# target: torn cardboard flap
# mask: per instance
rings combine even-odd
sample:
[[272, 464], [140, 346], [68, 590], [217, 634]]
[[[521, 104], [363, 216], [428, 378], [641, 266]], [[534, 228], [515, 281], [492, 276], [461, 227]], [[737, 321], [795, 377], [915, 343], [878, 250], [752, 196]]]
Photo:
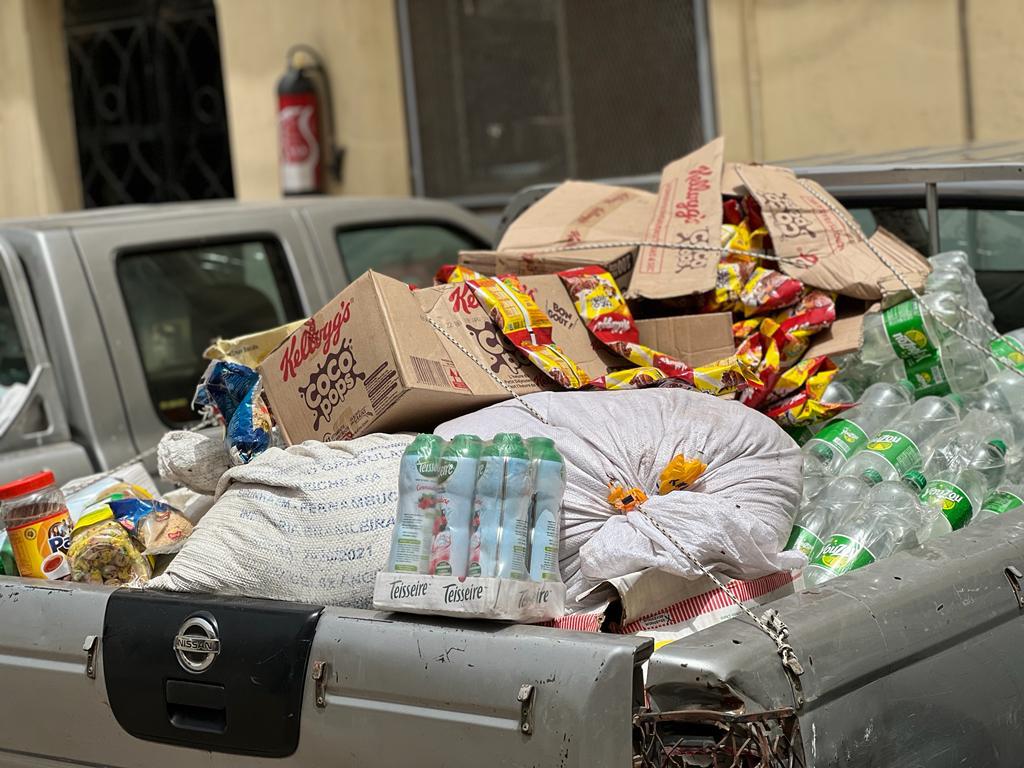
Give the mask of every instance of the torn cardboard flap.
[[656, 208], [644, 235], [644, 241], [707, 247], [716, 250], [690, 250], [644, 246], [639, 249], [626, 298], [662, 299], [704, 292], [714, 288], [720, 252], [722, 215], [721, 186], [724, 146], [724, 139], [720, 137], [696, 151], [667, 165], [662, 172]]
[[217, 338], [204, 352], [203, 357], [208, 360], [237, 363], [255, 369], [259, 363], [282, 342], [304, 323], [304, 319], [263, 331], [230, 339]]
[[838, 317], [829, 328], [813, 336], [811, 343], [804, 356], [805, 360], [822, 355], [833, 357], [856, 352], [861, 348], [863, 341], [863, 323], [866, 310], [848, 314]]
[[510, 274], [521, 276], [551, 274], [568, 269], [595, 264], [602, 267], [612, 275], [620, 285], [627, 284], [635, 261], [635, 248], [623, 253], [623, 248], [601, 248], [551, 253], [484, 251], [463, 251], [459, 253], [458, 264], [488, 276]]
[[[868, 246], [863, 233], [846, 209], [813, 180], [800, 180], [788, 169], [773, 166], [737, 165], [735, 172], [760, 205], [782, 271], [801, 280], [807, 285], [866, 300], [877, 300], [883, 296], [883, 286], [896, 279]], [[872, 244], [882, 243], [882, 249], [905, 269], [908, 282], [921, 285], [930, 269], [926, 260], [913, 258], [907, 251], [913, 251], [887, 232]]]
[[459, 263], [488, 275], [508, 273], [520, 275], [552, 273], [593, 263], [604, 267], [618, 280], [627, 281], [633, 265], [636, 249], [632, 244], [574, 251], [560, 251], [556, 249], [583, 244], [635, 242], [641, 239], [654, 210], [655, 196], [646, 191], [589, 182], [567, 181], [557, 187], [531, 206], [509, 226], [495, 252], [471, 251], [460, 253]]
[[735, 349], [732, 331], [732, 318], [730, 313], [710, 313], [704, 314], [669, 317], [636, 321], [641, 344], [680, 360], [694, 367], [713, 363], [735, 354]]

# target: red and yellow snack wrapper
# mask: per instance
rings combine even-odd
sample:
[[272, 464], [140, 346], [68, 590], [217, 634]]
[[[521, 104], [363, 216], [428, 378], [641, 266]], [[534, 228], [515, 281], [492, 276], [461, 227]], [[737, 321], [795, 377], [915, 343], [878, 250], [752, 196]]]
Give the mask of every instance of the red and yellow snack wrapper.
[[837, 414], [854, 406], [856, 403], [827, 403], [822, 401], [825, 391], [837, 372], [836, 365], [826, 358], [827, 364], [820, 365], [817, 371], [809, 375], [801, 391], [771, 406], [765, 411], [768, 416], [784, 427], [808, 426], [828, 420]]
[[551, 322], [518, 281], [513, 278], [502, 281], [484, 277], [466, 280], [480, 304], [487, 310], [492, 319], [508, 340], [527, 356], [530, 361], [550, 377], [568, 389], [578, 389], [589, 383], [589, 376], [570, 359], [558, 346], [552, 343]]
[[[767, 404], [776, 402], [793, 394], [805, 386], [812, 377], [820, 372], [833, 371], [833, 377], [837, 366], [826, 356], [817, 356], [803, 360], [779, 374], [766, 400]], [[828, 376], [829, 382], [832, 376]]]
[[484, 275], [473, 270], [460, 265], [453, 265], [447, 264], [439, 268], [434, 278], [434, 284], [439, 285], [450, 283], [457, 283], [484, 278]]
[[735, 311], [741, 309], [740, 295], [754, 268], [752, 263], [740, 261], [728, 261], [724, 259], [719, 262], [717, 269], [715, 290], [700, 295], [700, 312], [706, 312]]
[[738, 344], [753, 335], [758, 333], [762, 322], [764, 318], [750, 318], [738, 321], [733, 323], [732, 330], [734, 341]]
[[704, 457], [693, 457], [689, 458], [679, 453], [671, 459], [659, 476], [659, 494], [664, 495], [677, 490], [684, 490], [694, 483], [704, 472], [707, 468], [707, 464], [701, 459]]
[[799, 300], [803, 292], [803, 284], [798, 280], [775, 270], [756, 267], [738, 295], [745, 315], [765, 314], [795, 303]]
[[771, 391], [780, 372], [779, 348], [774, 340], [761, 334], [756, 334], [748, 338], [740, 347], [736, 354], [750, 361], [757, 356], [757, 366], [756, 371], [759, 382], [753, 384], [740, 393], [740, 401], [752, 408], [758, 408], [765, 400]]
[[[749, 380], [757, 381], [756, 372], [734, 356], [709, 365], [694, 368], [679, 360], [638, 343], [639, 335], [631, 313], [615, 281], [607, 271], [597, 266], [586, 266], [558, 273], [573, 300], [578, 313], [592, 334], [613, 351], [641, 368], [639, 371], [621, 371], [602, 377], [592, 385], [608, 388], [633, 388], [665, 379], [671, 379], [710, 394], [723, 394], [741, 387]], [[652, 369], [662, 373], [661, 379], [653, 378]]]
[[835, 318], [835, 301], [829, 294], [819, 291], [812, 291], [802, 298], [798, 304], [784, 311], [773, 318], [765, 318], [761, 324], [760, 331], [765, 337], [771, 337], [779, 348], [781, 369], [785, 370], [798, 362], [807, 350], [812, 336], [831, 325]]

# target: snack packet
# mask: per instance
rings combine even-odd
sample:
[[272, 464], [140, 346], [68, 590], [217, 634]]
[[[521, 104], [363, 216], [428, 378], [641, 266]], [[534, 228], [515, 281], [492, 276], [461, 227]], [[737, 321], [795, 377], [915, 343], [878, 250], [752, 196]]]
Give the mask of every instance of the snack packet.
[[112, 511], [104, 504], [83, 515], [74, 527], [68, 552], [72, 581], [115, 586], [147, 581], [152, 573], [151, 562], [138, 549], [126, 530], [115, 521]]
[[753, 263], [723, 259], [719, 263], [717, 269], [715, 290], [700, 295], [700, 312], [739, 311], [743, 306], [740, 300], [742, 291], [755, 268]]
[[765, 314], [797, 302], [804, 291], [803, 284], [798, 280], [775, 270], [756, 267], [739, 293], [739, 300], [746, 315]]
[[530, 362], [567, 389], [578, 389], [589, 383], [589, 376], [570, 359], [552, 340], [552, 323], [516, 278], [510, 278], [500, 281], [493, 278], [482, 277], [466, 280], [480, 304], [487, 310], [492, 320], [510, 342], [526, 355]]
[[809, 426], [828, 420], [837, 414], [854, 406], [857, 403], [827, 403], [822, 401], [825, 391], [837, 372], [836, 366], [829, 361], [830, 365], [808, 376], [803, 388], [798, 392], [768, 408], [764, 413], [784, 427], [796, 427]]
[[192, 524], [177, 510], [165, 503], [157, 500], [143, 500], [132, 498], [112, 498], [107, 503], [115, 518], [132, 537], [140, 544], [147, 555], [170, 554], [179, 551], [194, 528]]
[[485, 275], [463, 266], [447, 264], [440, 267], [435, 275], [434, 280], [435, 285], [441, 285], [449, 283], [458, 283], [472, 280], [483, 279]]

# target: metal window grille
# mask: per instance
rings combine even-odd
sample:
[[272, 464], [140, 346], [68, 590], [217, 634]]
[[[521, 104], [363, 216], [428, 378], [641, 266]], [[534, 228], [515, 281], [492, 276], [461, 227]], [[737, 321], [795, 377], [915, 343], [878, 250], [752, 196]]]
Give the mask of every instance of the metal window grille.
[[665, 163], [699, 146], [714, 130], [704, 3], [665, 0], [397, 0], [415, 192], [430, 196], [465, 199], [502, 198], [528, 185], [568, 178], [605, 178], [659, 171]]
[[215, 9], [212, 0], [65, 0], [65, 28], [85, 207], [230, 197], [234, 195]]

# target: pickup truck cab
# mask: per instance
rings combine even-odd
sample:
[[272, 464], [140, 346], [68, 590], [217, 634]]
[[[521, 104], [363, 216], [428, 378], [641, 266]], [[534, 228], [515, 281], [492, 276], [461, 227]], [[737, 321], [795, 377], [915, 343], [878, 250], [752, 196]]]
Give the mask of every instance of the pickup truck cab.
[[189, 403], [203, 368], [201, 352], [215, 336], [232, 337], [308, 316], [369, 267], [414, 284], [428, 285], [438, 265], [453, 261], [459, 249], [484, 247], [491, 234], [478, 218], [449, 203], [417, 199], [300, 198], [268, 203], [217, 202], [116, 208], [21, 221], [0, 222], [0, 483], [46, 466], [54, 470], [59, 482], [112, 467], [154, 446], [167, 430], [196, 420]]
[[[1010, 512], [771, 604], [786, 629], [775, 637], [791, 648], [793, 661], [745, 614], [661, 646], [644, 637], [423, 617], [322, 606], [194, 595], [173, 595], [0, 577], [0, 766], [99, 765], [155, 768], [201, 762], [205, 765], [478, 766], [641, 767], [682, 766], [1016, 766], [1024, 749], [1021, 721], [1024, 668], [1018, 653], [1024, 634], [1024, 520]], [[35, 292], [35, 302], [74, 317], [54, 324], [61, 334], [74, 325], [104, 340], [103, 304], [120, 285], [113, 265], [104, 284], [92, 276], [79, 252], [76, 277], [40, 285], [90, 284], [90, 303], [84, 309], [60, 308], [59, 294]], [[937, 221], [935, 183], [951, 176], [963, 181], [970, 167], [891, 168], [893, 183], [931, 188], [924, 220]], [[108, 369], [75, 373], [105, 375], [110, 397], [123, 385], [113, 365], [116, 352], [136, 354], [127, 295], [115, 294], [124, 336], [101, 360]], [[122, 425], [125, 452], [157, 435], [134, 431], [123, 404], [111, 424]], [[1024, 172], [1024, 164], [980, 169], [981, 181]], [[148, 394], [142, 358], [135, 360], [136, 395]], [[195, 639], [195, 618], [207, 620], [213, 634]], [[307, 311], [317, 288], [307, 288], [296, 301]], [[192, 224], [183, 220], [164, 236], [171, 242]], [[29, 232], [17, 238], [21, 253], [39, 235]], [[150, 396], [153, 431], [163, 423]], [[219, 243], [224, 233], [211, 222], [208, 237]], [[187, 670], [214, 657], [201, 676]], [[885, 174], [878, 168], [871, 183], [884, 186]], [[116, 245], [99, 251], [113, 264]], [[26, 280], [16, 296], [31, 302]], [[85, 401], [75, 417], [87, 426]]]

